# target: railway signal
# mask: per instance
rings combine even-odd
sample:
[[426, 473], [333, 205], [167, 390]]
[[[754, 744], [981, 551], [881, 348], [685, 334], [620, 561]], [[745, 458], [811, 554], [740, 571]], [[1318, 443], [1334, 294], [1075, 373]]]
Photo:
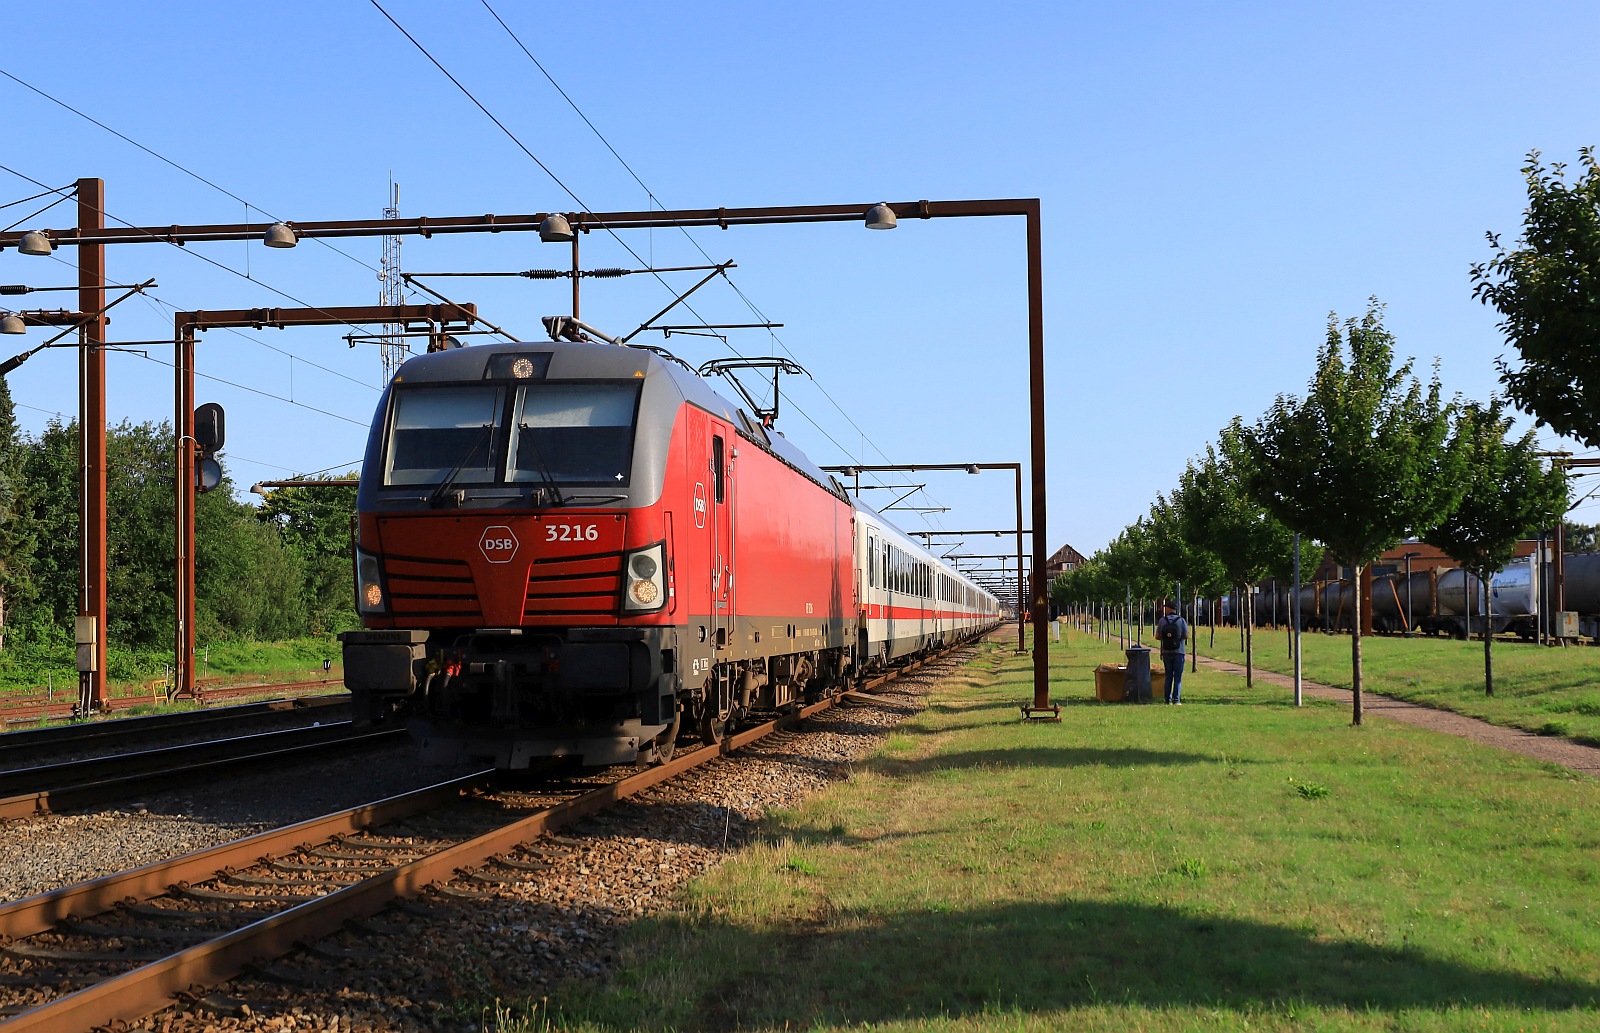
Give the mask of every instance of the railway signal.
[[195, 430], [193, 435], [197, 451], [195, 471], [195, 490], [202, 493], [214, 489], [221, 484], [222, 470], [215, 454], [223, 447], [225, 440], [225, 414], [222, 406], [215, 402], [202, 404], [194, 411]]

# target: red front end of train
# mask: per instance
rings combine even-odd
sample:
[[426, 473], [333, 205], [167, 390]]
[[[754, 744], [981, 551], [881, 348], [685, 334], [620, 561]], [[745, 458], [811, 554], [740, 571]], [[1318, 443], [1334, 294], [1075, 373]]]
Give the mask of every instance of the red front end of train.
[[403, 366], [380, 401], [368, 445], [359, 495], [357, 592], [364, 630], [343, 633], [346, 678], [362, 721], [407, 717], [432, 761], [481, 760], [502, 768], [521, 768], [540, 758], [569, 757], [591, 766], [663, 758], [690, 728], [712, 741], [748, 710], [779, 708], [845, 687], [857, 652], [859, 624], [852, 567], [852, 508], [841, 487], [792, 447], [711, 391], [699, 377], [650, 351], [602, 344], [551, 342], [467, 347], [416, 357]]

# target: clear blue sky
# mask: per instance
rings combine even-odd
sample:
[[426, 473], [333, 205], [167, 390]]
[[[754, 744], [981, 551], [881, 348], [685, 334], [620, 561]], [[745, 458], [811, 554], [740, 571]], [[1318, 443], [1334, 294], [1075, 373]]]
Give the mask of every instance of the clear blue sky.
[[[94, 1], [8, 10], [4, 70], [227, 190], [218, 192], [9, 79], [0, 78], [8, 168], [52, 187], [101, 176], [111, 218], [135, 225], [379, 217], [392, 175], [406, 216], [640, 209], [654, 201], [668, 208], [1033, 196], [1043, 199], [1048, 367], [1050, 549], [1069, 541], [1087, 554], [1140, 515], [1234, 415], [1255, 419], [1279, 393], [1303, 391], [1329, 312], [1352, 317], [1377, 295], [1404, 354], [1439, 365], [1446, 391], [1482, 399], [1497, 387], [1493, 358], [1507, 352], [1488, 310], [1470, 298], [1469, 264], [1487, 257], [1486, 230], [1515, 236], [1526, 197], [1518, 168], [1532, 147], [1559, 161], [1600, 140], [1593, 72], [1600, 7], [1591, 2], [967, 4], [492, 4], [650, 190], [635, 181], [480, 2], [384, 0], [384, 7], [577, 195], [575, 202], [368, 1], [134, 5]], [[706, 255], [738, 262], [732, 281], [779, 332], [739, 331], [731, 343], [745, 354], [792, 354], [816, 380], [788, 379], [781, 428], [819, 462], [1026, 462], [1026, 303], [1021, 220], [905, 222], [892, 234], [841, 226], [692, 231]], [[376, 347], [347, 348], [340, 329], [206, 333], [200, 361], [200, 395], [229, 409], [228, 467], [239, 483], [356, 463], [381, 380]], [[376, 303], [379, 241], [279, 250], [243, 243], [111, 248], [112, 280], [158, 279], [157, 302], [133, 299], [114, 311], [114, 340], [171, 337], [171, 309]], [[568, 251], [519, 234], [405, 240], [407, 271], [561, 267]], [[900, 516], [906, 528], [1010, 526], [1013, 488], [1003, 473], [889, 479], [929, 485], [919, 504], [951, 506], [948, 514]], [[502, 326], [538, 340], [540, 315], [568, 311], [568, 285], [515, 279], [434, 282]], [[110, 358], [112, 418], [171, 419], [170, 347]], [[8, 378], [25, 428], [76, 410], [75, 361], [65, 350], [40, 354]], [[582, 315], [601, 327], [629, 331], [671, 298], [643, 276], [588, 283]], [[72, 248], [48, 260], [0, 253], [0, 283], [74, 284]], [[705, 262], [684, 232], [656, 231], [626, 241], [658, 266]], [[714, 283], [691, 300], [708, 322], [757, 321], [737, 292]], [[620, 245], [597, 235], [584, 239], [585, 266], [634, 265]], [[716, 340], [675, 336], [665, 343], [694, 364], [727, 353]], [[0, 204], [39, 192], [29, 180], [0, 171]], [[70, 203], [19, 227], [71, 226]], [[72, 306], [72, 293], [8, 301]], [[3, 355], [44, 338], [0, 338]], [[3, 209], [8, 226], [44, 202]]]

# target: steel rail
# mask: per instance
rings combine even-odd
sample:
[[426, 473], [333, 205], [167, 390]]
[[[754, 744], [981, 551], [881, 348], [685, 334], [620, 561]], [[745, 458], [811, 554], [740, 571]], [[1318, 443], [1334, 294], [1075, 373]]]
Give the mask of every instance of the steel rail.
[[[486, 833], [402, 865], [36, 1007], [0, 1023], [4, 1033], [58, 1033], [63, 1030], [85, 1030], [137, 1020], [171, 1006], [178, 992], [225, 982], [254, 965], [341, 930], [349, 920], [372, 916], [395, 900], [415, 896], [528, 841], [610, 807], [625, 798], [719, 758], [836, 705], [846, 694], [841, 693], [750, 729], [726, 736], [719, 744], [698, 749]], [[47, 914], [59, 918], [74, 910], [65, 900], [71, 889], [44, 895], [48, 909], [31, 908], [36, 922]], [[175, 877], [174, 869], [153, 865], [125, 877], [141, 876], [139, 886], [149, 894], [156, 880], [164, 885]], [[258, 843], [270, 835], [277, 844], [305, 842], [305, 824], [240, 842]], [[204, 879], [193, 859], [237, 854], [238, 843], [182, 858], [194, 875]], [[103, 906], [115, 902], [126, 887], [102, 885], [93, 899]], [[923, 667], [935, 654], [868, 684], [875, 686]], [[7, 910], [0, 907], [0, 931], [7, 931]], [[445, 785], [460, 788], [479, 775]], [[79, 907], [93, 906], [86, 898], [71, 902]], [[107, 885], [124, 876], [96, 881]], [[338, 815], [321, 820], [338, 822]]]
[[221, 723], [246, 720], [255, 717], [350, 704], [349, 694], [341, 693], [335, 695], [278, 699], [194, 711], [120, 718], [58, 726], [0, 732], [0, 757], [15, 752], [38, 749], [44, 746], [58, 746], [88, 743], [101, 744]]
[[[0, 725], [43, 719], [76, 717], [78, 704], [71, 699], [60, 702], [51, 702], [38, 695], [20, 697], [0, 697]], [[262, 683], [220, 686], [201, 686], [200, 691], [206, 699], [219, 700], [255, 694], [334, 687], [344, 690], [340, 679], [316, 679], [286, 683]], [[110, 713], [152, 703], [152, 696], [144, 694], [108, 696], [105, 707], [96, 713]], [[153, 700], [158, 703], [166, 698], [162, 696]]]
[[436, 807], [486, 785], [491, 773], [483, 770], [467, 776], [257, 834], [245, 838], [145, 866], [0, 905], [0, 937], [15, 939], [50, 930], [70, 915], [86, 916], [100, 913], [125, 900], [143, 901], [166, 894], [175, 883], [206, 881], [225, 869], [253, 865], [264, 859], [292, 852], [303, 844], [361, 831], [373, 826], [401, 820]]
[[0, 770], [0, 792], [13, 793], [46, 788], [65, 788], [78, 784], [191, 766], [208, 760], [229, 759], [237, 756], [349, 737], [354, 728], [353, 721], [347, 721], [244, 734], [228, 737], [41, 764], [24, 765]]
[[[374, 747], [405, 736], [405, 729], [385, 729], [353, 736], [342, 733], [295, 745], [197, 761], [64, 786], [28, 791], [0, 799], [0, 820], [22, 818], [91, 806], [121, 797], [131, 790], [142, 787], [182, 784], [182, 776], [214, 773], [337, 748], [349, 749]], [[122, 758], [99, 758], [95, 763], [115, 761]], [[184, 747], [170, 747], [171, 751], [188, 749]]]

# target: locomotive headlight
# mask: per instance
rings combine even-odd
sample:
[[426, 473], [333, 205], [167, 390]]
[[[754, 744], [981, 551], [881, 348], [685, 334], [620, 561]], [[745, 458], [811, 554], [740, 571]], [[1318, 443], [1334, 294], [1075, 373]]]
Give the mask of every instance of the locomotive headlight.
[[636, 613], [659, 610], [664, 606], [667, 600], [665, 577], [665, 542], [660, 542], [628, 554], [625, 559], [625, 584], [623, 607], [625, 612]]
[[360, 612], [364, 614], [378, 614], [385, 613], [387, 609], [381, 562], [377, 555], [357, 549], [357, 601]]

